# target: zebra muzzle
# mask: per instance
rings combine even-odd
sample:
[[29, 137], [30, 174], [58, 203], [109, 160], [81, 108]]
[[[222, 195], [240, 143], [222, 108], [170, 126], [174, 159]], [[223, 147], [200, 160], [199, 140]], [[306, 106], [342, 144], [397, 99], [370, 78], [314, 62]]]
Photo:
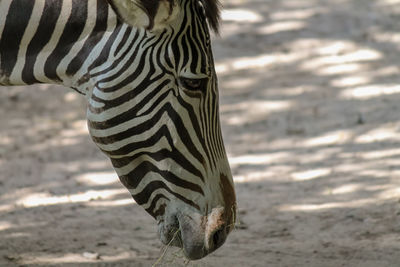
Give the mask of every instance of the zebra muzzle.
[[224, 215], [223, 208], [215, 208], [211, 213], [205, 216], [201, 216], [200, 214], [179, 214], [177, 218], [179, 222], [179, 229], [178, 234], [174, 237], [176, 240], [170, 243], [176, 246], [182, 247], [186, 257], [191, 260], [196, 260], [204, 257], [219, 248], [225, 241], [229, 233], [229, 229], [223, 217]]

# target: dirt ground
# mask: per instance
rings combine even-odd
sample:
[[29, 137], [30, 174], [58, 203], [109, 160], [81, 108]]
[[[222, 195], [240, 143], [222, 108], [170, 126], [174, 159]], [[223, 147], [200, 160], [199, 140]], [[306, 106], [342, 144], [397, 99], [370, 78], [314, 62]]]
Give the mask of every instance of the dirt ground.
[[86, 129], [84, 99], [70, 90], [53, 86], [14, 87], [0, 88], [0, 266], [205, 266], [336, 267], [340, 266], [363, 267], [396, 267], [400, 265], [400, 0], [224, 0], [222, 35], [213, 42], [221, 93], [221, 116], [226, 145], [235, 179], [239, 210], [239, 224], [223, 247], [203, 260], [186, 263], [179, 251], [170, 248], [162, 260], [163, 248], [156, 235], [156, 225], [152, 218], [136, 205], [119, 182], [108, 161], [91, 142]]

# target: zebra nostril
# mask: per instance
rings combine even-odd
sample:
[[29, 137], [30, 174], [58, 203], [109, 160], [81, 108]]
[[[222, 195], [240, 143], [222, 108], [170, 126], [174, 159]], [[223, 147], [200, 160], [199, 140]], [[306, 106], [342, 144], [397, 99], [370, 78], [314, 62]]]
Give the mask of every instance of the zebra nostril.
[[225, 227], [223, 226], [216, 231], [214, 233], [212, 236], [213, 247], [212, 249], [214, 250], [218, 248], [224, 243], [226, 238], [226, 234]]

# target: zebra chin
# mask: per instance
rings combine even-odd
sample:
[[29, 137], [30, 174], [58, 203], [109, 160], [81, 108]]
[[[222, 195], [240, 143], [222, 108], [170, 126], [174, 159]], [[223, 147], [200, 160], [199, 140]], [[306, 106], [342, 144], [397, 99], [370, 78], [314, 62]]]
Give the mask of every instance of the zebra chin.
[[186, 212], [186, 213], [181, 212], [168, 216], [159, 222], [159, 236], [164, 245], [182, 248], [186, 258], [190, 260], [195, 260], [203, 258], [223, 245], [229, 233], [232, 229], [226, 219], [226, 212], [224, 212], [224, 208], [220, 207], [221, 208], [215, 208], [207, 215], [201, 215], [197, 213]]

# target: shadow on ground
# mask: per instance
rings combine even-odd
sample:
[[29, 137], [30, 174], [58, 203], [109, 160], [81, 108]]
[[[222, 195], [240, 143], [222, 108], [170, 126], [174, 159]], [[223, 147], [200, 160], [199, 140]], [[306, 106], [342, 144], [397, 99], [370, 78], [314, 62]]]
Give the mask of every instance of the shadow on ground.
[[[212, 255], [188, 266], [267, 266], [397, 266], [400, 261], [400, 146], [399, 104], [400, 100], [400, 36], [397, 32], [400, 9], [399, 1], [339, 0], [332, 1], [314, 0], [224, 0], [222, 36], [213, 41], [221, 93], [221, 117], [226, 144], [236, 184], [239, 208], [238, 229], [230, 237], [226, 245]], [[85, 106], [83, 98], [58, 87], [39, 86], [4, 88], [0, 92], [0, 162], [0, 264], [14, 264], [120, 266], [148, 266], [155, 263], [163, 252], [156, 235], [156, 225], [150, 217], [136, 205], [119, 183], [107, 160], [91, 142], [86, 130], [84, 118]], [[187, 264], [173, 253], [159, 263], [166, 266]]]

